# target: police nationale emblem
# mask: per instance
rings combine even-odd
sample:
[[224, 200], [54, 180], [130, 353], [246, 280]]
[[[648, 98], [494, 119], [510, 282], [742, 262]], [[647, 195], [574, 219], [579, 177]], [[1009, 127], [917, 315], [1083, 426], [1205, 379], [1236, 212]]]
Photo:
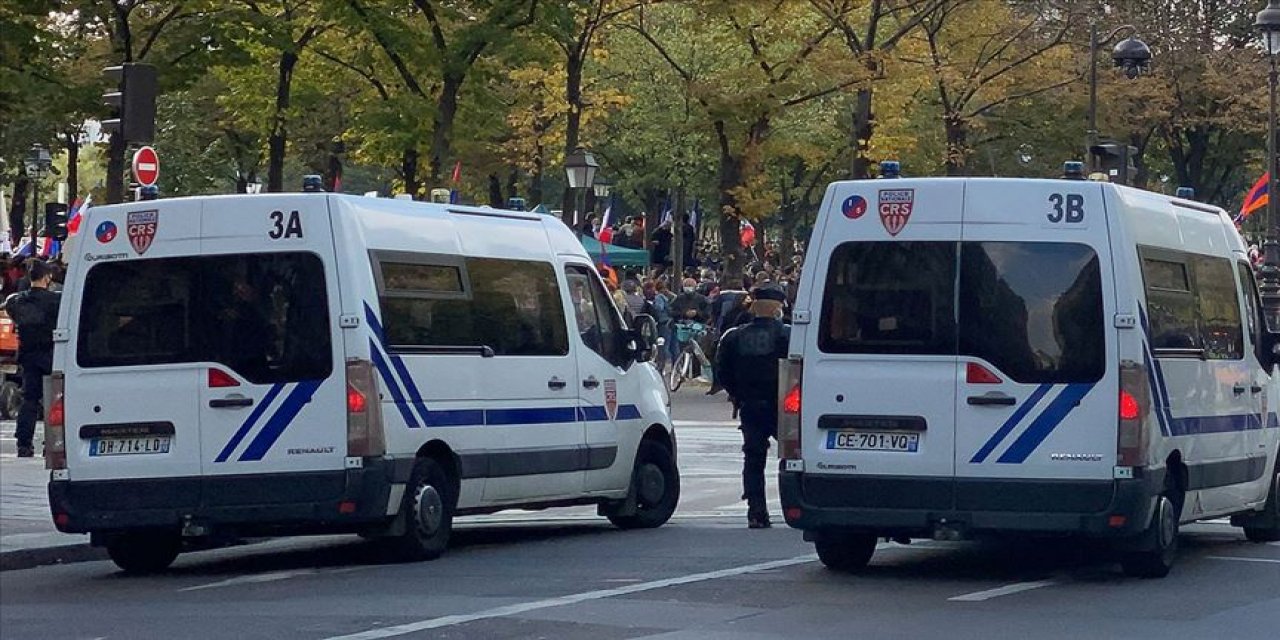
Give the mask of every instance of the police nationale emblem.
[[610, 379], [604, 380], [605, 407], [609, 420], [615, 420], [617, 415], [618, 401], [616, 380]]
[[152, 210], [144, 211], [128, 212], [126, 230], [131, 246], [140, 255], [144, 254], [152, 244], [156, 233], [158, 222], [158, 210]]
[[96, 228], [95, 233], [96, 239], [101, 243], [105, 244], [114, 240], [117, 235], [118, 230], [115, 222], [109, 221], [104, 221]]
[[891, 236], [895, 236], [899, 234], [908, 222], [913, 210], [914, 200], [914, 189], [890, 189], [879, 191], [879, 214], [883, 225]]

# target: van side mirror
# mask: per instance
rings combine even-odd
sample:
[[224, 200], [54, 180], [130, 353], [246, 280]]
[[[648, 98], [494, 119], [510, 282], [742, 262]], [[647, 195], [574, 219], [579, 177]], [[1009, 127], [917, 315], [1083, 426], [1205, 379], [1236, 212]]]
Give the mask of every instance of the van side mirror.
[[648, 362], [652, 360], [654, 355], [654, 346], [659, 340], [656, 320], [652, 316], [640, 314], [632, 319], [631, 328], [628, 332], [628, 342], [627, 346], [636, 362]]

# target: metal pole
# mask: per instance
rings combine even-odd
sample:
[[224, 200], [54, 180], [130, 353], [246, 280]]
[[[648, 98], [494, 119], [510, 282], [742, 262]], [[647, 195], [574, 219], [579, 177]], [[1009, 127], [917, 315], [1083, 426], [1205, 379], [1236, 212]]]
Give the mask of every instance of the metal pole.
[[1090, 96], [1088, 118], [1088, 126], [1086, 148], [1086, 154], [1088, 173], [1092, 174], [1097, 170], [1091, 149], [1097, 144], [1098, 140], [1097, 109], [1098, 71], [1097, 57], [1098, 41], [1098, 29], [1096, 20], [1091, 20], [1090, 25], [1090, 43], [1089, 47], [1090, 65]]
[[1280, 328], [1280, 214], [1280, 182], [1277, 175], [1276, 149], [1277, 135], [1277, 90], [1278, 76], [1276, 55], [1269, 53], [1270, 63], [1269, 85], [1270, 99], [1268, 130], [1268, 168], [1269, 174], [1267, 216], [1267, 232], [1264, 247], [1264, 265], [1262, 269], [1261, 295], [1269, 327], [1273, 330]]
[[32, 255], [33, 257], [39, 254], [38, 236], [39, 222], [40, 217], [39, 208], [40, 184], [42, 180], [38, 177], [31, 180], [33, 195], [33, 209], [31, 219], [31, 224], [30, 233], [32, 245]]

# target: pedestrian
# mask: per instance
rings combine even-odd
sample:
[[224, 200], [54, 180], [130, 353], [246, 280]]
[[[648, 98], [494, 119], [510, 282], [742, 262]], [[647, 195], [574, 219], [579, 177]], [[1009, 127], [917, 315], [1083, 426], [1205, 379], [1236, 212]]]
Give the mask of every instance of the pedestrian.
[[60, 295], [49, 290], [53, 274], [51, 267], [38, 259], [29, 262], [28, 276], [31, 288], [9, 296], [4, 303], [4, 309], [17, 326], [19, 337], [18, 362], [21, 368], [23, 400], [18, 415], [16, 433], [18, 457], [32, 457], [34, 453], [34, 432], [42, 399], [44, 377], [52, 373], [53, 333], [57, 320]]
[[594, 239], [596, 236], [595, 228], [596, 218], [595, 214], [592, 213], [587, 215], [585, 219], [581, 224], [578, 229], [580, 236], [586, 236]]
[[695, 253], [695, 249], [697, 241], [697, 236], [695, 228], [691, 225], [689, 214], [682, 214], [683, 236], [683, 264], [686, 266], [695, 265], [697, 257]]
[[671, 252], [673, 239], [673, 235], [670, 222], [661, 225], [654, 233], [651, 240], [652, 248], [652, 258], [651, 263], [655, 265], [668, 266], [671, 264]]
[[624, 316], [630, 325], [636, 317], [644, 314], [647, 301], [640, 289], [639, 283], [634, 279], [629, 278], [622, 283], [623, 296], [624, 302]]
[[769, 528], [771, 524], [765, 497], [764, 472], [771, 439], [777, 436], [777, 419], [778, 361], [787, 356], [790, 328], [780, 321], [782, 306], [786, 299], [785, 292], [776, 287], [757, 287], [751, 291], [750, 313], [754, 317], [750, 323], [730, 330], [722, 337], [717, 353], [715, 377], [728, 393], [739, 413], [743, 440], [743, 497], [748, 503], [748, 528]]

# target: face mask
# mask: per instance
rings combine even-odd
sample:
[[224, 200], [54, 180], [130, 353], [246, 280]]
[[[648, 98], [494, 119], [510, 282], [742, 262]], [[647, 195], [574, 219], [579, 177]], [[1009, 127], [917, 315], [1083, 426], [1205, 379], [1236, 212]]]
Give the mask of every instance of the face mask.
[[696, 289], [693, 287], [683, 287], [683, 292], [687, 293], [691, 293], [695, 292]]

